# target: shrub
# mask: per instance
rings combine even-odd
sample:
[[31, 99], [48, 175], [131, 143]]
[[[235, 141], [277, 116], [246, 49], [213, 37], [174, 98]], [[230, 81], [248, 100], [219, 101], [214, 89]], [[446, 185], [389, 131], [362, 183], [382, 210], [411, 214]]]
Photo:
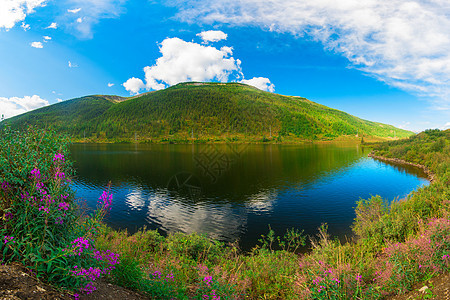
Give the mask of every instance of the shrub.
[[2, 215], [0, 234], [4, 242], [0, 244], [3, 262], [18, 261], [22, 263], [40, 278], [70, 289], [89, 293], [94, 290], [93, 281], [114, 269], [118, 262], [118, 255], [109, 251], [100, 251], [95, 248], [94, 239], [101, 221], [111, 207], [112, 197], [106, 190], [101, 196], [97, 210], [89, 216], [80, 217], [70, 186], [72, 170], [67, 141], [50, 131], [37, 130], [30, 128], [22, 133], [5, 128], [0, 139], [0, 180], [2, 184], [0, 191], [0, 207]]

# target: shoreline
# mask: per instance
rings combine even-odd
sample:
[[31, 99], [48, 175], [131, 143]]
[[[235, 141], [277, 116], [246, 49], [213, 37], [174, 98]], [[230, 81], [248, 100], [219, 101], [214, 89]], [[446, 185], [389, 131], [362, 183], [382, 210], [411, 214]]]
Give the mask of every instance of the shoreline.
[[96, 143], [115, 144], [198, 144], [276, 144], [294, 144], [317, 143], [351, 142], [363, 145], [369, 143], [374, 143], [398, 140], [402, 138], [393, 139], [388, 137], [368, 136], [363, 136], [344, 135], [332, 138], [321, 137], [319, 138], [305, 138], [290, 136], [286, 136], [280, 139], [277, 137], [254, 136], [250, 137], [240, 136], [207, 136], [199, 138], [181, 137], [170, 137], [148, 138], [143, 137], [135, 139], [131, 138], [79, 138], [69, 137], [71, 143], [82, 144]]
[[436, 175], [429, 169], [424, 165], [412, 163], [402, 159], [394, 158], [390, 158], [382, 156], [378, 156], [374, 154], [374, 151], [368, 154], [368, 158], [369, 157], [383, 161], [385, 161], [399, 164], [408, 165], [420, 168], [424, 171], [427, 176], [429, 181], [430, 181], [430, 184], [436, 181]]

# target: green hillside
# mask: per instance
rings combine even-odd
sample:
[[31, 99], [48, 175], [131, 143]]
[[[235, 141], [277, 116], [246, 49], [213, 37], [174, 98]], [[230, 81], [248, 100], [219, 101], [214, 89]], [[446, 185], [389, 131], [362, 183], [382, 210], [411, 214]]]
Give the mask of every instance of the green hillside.
[[302, 97], [284, 96], [262, 91], [247, 85], [235, 83], [182, 83], [164, 90], [143, 94], [135, 97], [125, 98], [114, 96], [89, 96], [65, 101], [6, 120], [14, 128], [22, 128], [28, 124], [52, 129], [68, 134], [74, 139], [103, 140], [150, 140], [157, 141], [178, 140], [204, 140], [208, 139], [221, 140], [250, 141], [274, 139], [279, 140], [321, 140], [332, 139], [344, 136], [357, 136], [386, 138], [391, 137], [401, 138], [409, 136], [413, 133], [389, 125], [363, 120], [345, 113], [310, 101]]

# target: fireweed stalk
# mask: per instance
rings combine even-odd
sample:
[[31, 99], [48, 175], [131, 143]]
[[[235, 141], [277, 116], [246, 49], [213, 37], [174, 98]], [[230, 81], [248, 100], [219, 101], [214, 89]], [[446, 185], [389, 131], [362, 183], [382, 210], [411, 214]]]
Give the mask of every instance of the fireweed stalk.
[[0, 195], [2, 202], [3, 216], [2, 221], [3, 227], [0, 231], [3, 241], [0, 245], [0, 250], [3, 254], [2, 262], [19, 261], [34, 272], [38, 277], [78, 292], [74, 295], [77, 299], [81, 293], [89, 294], [95, 290], [94, 281], [113, 270], [119, 262], [119, 255], [108, 250], [100, 251], [96, 248], [94, 240], [101, 222], [110, 210], [112, 203], [112, 195], [108, 190], [103, 192], [99, 199], [99, 204], [96, 209], [91, 215], [81, 218], [70, 187], [70, 175], [71, 171], [67, 164], [67, 160], [64, 154], [58, 152], [52, 156], [51, 166], [44, 170], [36, 166], [29, 172], [24, 184], [14, 184], [4, 181], [1, 186]]

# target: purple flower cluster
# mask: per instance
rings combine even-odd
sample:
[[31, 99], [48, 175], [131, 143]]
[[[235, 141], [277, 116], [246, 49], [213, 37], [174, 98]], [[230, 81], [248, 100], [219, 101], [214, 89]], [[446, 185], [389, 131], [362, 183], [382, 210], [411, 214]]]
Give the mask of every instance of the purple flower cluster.
[[64, 155], [60, 153], [59, 153], [55, 154], [55, 155], [53, 159], [54, 162], [60, 161], [64, 162], [65, 160]]
[[48, 193], [44, 184], [45, 183], [39, 182], [36, 184], [36, 188], [38, 192], [42, 195], [47, 195]]
[[[207, 290], [209, 290], [209, 292], [203, 292], [202, 299], [220, 300], [220, 296], [217, 295], [215, 290], [212, 285], [213, 278], [212, 276], [208, 274], [208, 268], [201, 264], [198, 267], [201, 276], [203, 277], [203, 278], [202, 282], [207, 286]], [[201, 275], [201, 274], [205, 274], [207, 275]]]
[[3, 181], [1, 185], [2, 189], [6, 192], [6, 191], [10, 190], [11, 187], [9, 183], [5, 181]]
[[162, 273], [160, 271], [156, 271], [153, 273], [153, 277], [155, 278], [158, 277], [156, 278], [161, 279]]
[[86, 292], [86, 294], [89, 294], [96, 290], [96, 288], [97, 287], [93, 286], [92, 282], [89, 282], [80, 290]]
[[37, 180], [40, 180], [41, 178], [41, 174], [39, 169], [35, 168], [31, 171], [31, 178], [33, 178]]
[[101, 252], [97, 250], [94, 250], [94, 257], [98, 260], [107, 261], [110, 266], [113, 266], [119, 263], [119, 254], [116, 254], [112, 252], [109, 250], [103, 251]]
[[206, 294], [205, 293], [202, 297], [202, 299], [207, 300], [211, 299], [212, 300], [220, 300], [220, 296], [217, 296], [216, 294], [216, 290], [212, 290], [210, 295]]
[[48, 214], [50, 213], [48, 212], [50, 212], [48, 208], [44, 206], [40, 206], [39, 209], [39, 211], [42, 211]]
[[65, 179], [65, 174], [64, 172], [56, 171], [55, 174], [54, 178], [57, 180], [60, 180]]
[[69, 207], [69, 204], [65, 202], [62, 202], [58, 204], [58, 210], [62, 210], [67, 211]]
[[6, 212], [4, 217], [6, 221], [8, 221], [12, 219], [13, 219], [14, 215], [10, 212]]
[[[71, 242], [72, 246], [71, 250], [69, 254], [66, 255], [70, 256], [75, 255], [81, 256], [81, 255], [86, 248], [87, 250], [90, 246], [89, 240], [84, 238], [85, 237], [80, 237]], [[64, 252], [67, 249], [63, 249]]]
[[205, 276], [203, 280], [204, 284], [205, 282], [207, 286], [211, 286], [212, 276]]
[[108, 193], [107, 191], [103, 191], [103, 192], [99, 199], [100, 200], [99, 203], [105, 210], [109, 209], [110, 211], [112, 203], [112, 199], [113, 195]]
[[[98, 260], [107, 262], [107, 266], [103, 269], [99, 268], [90, 267], [87, 269], [80, 267], [74, 265], [74, 270], [71, 271], [73, 276], [81, 277], [88, 281], [88, 282], [80, 291], [85, 292], [88, 294], [92, 293], [96, 289], [93, 285], [93, 281], [99, 278], [105, 274], [109, 274], [111, 270], [115, 268], [115, 265], [119, 263], [119, 255], [112, 252], [108, 250], [102, 252], [94, 249], [93, 254], [94, 252], [94, 257]], [[86, 240], [81, 239], [78, 243], [86, 247]]]
[[[56, 210], [64, 212], [62, 215], [57, 215], [53, 216], [56, 219], [55, 224], [63, 224], [63, 219], [66, 215], [66, 211], [69, 209], [70, 205], [67, 201], [69, 195], [61, 195], [57, 197], [53, 197], [49, 192], [49, 190], [41, 180], [42, 176], [39, 169], [35, 168], [31, 173], [31, 178], [34, 178], [36, 181], [35, 185], [37, 193], [32, 196], [27, 192], [23, 192], [21, 195], [22, 200], [28, 202], [32, 206], [38, 208], [39, 212], [46, 214], [50, 214], [52, 215]], [[65, 174], [63, 172], [59, 172], [59, 166], [55, 174], [55, 179], [61, 179], [65, 178]], [[52, 204], [57, 203], [54, 205]]]
[[78, 268], [78, 266], [74, 266], [75, 271], [74, 269], [71, 273], [75, 276], [79, 276], [87, 278], [92, 281], [93, 281], [100, 277], [100, 276], [105, 273], [99, 268], [95, 268], [91, 267], [88, 269], [82, 268]]
[[174, 277], [173, 273], [167, 273], [164, 277], [163, 275], [158, 269], [151, 274], [153, 277], [153, 279], [163, 280], [167, 282], [172, 281], [174, 281]]
[[4, 236], [4, 244], [6, 244], [10, 242], [15, 243], [14, 238], [13, 236]]

